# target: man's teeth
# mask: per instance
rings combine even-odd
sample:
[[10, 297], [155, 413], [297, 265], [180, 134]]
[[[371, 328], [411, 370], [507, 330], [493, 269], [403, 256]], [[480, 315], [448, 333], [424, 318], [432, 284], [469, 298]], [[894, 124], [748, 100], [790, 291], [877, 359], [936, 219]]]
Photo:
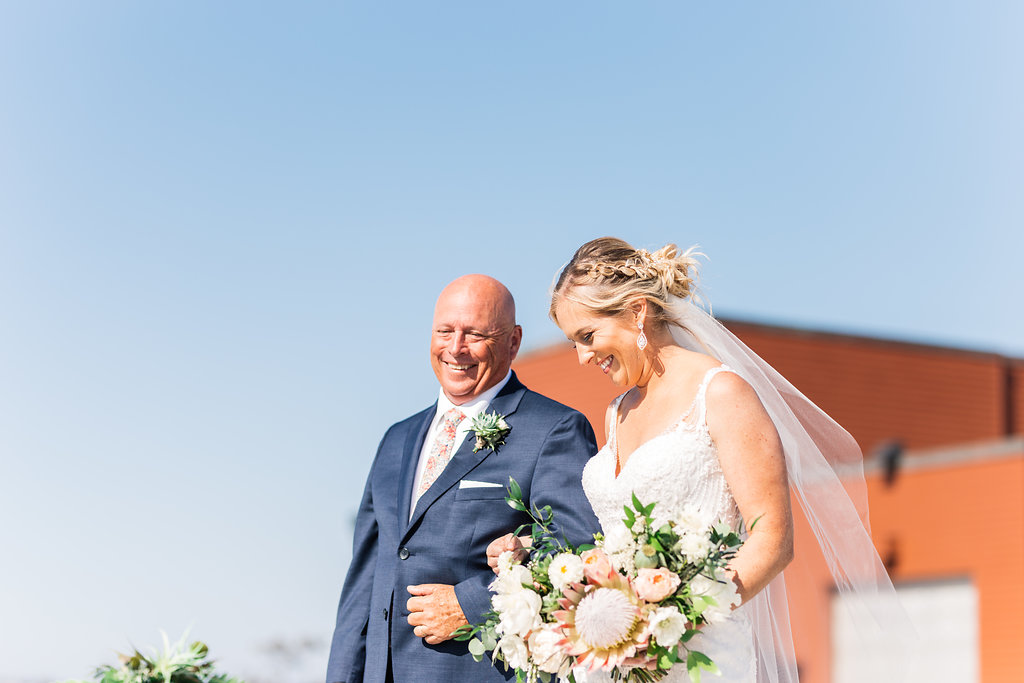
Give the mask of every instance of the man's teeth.
[[449, 367], [456, 370], [466, 370], [470, 368], [472, 366], [468, 365], [460, 365], [452, 363], [448, 363]]
[[600, 363], [600, 367], [604, 370], [607, 370], [610, 366], [613, 357], [609, 355], [604, 361]]

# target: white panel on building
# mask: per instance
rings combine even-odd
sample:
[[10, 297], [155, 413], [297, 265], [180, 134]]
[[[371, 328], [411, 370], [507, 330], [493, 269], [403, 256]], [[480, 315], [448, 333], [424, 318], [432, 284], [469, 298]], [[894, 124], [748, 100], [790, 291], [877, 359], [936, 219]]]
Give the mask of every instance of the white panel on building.
[[[970, 683], [979, 681], [978, 597], [976, 589], [969, 579], [897, 585], [897, 593], [918, 635], [917, 641], [886, 637], [886, 630], [870, 634], [857, 633], [846, 617], [850, 605], [840, 596], [834, 596], [831, 606], [832, 666], [833, 683], [864, 683], [874, 681], [898, 680], [902, 683]], [[902, 668], [906, 670], [897, 676], [892, 675]]]

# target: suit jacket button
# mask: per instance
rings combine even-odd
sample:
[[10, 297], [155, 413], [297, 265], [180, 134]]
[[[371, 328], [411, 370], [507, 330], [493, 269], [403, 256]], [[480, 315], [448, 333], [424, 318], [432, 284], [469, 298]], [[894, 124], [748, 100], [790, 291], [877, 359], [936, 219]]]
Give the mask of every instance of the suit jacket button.
[[383, 617], [386, 621], [388, 617], [388, 610], [389, 609], [385, 608], [383, 610]]
[[404, 546], [399, 548], [398, 553], [398, 557], [402, 560], [407, 560], [410, 555], [410, 551]]

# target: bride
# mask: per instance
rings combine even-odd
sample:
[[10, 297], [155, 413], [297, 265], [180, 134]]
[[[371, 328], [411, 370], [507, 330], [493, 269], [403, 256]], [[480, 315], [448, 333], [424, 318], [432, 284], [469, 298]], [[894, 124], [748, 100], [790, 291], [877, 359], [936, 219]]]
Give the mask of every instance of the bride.
[[[670, 244], [651, 254], [616, 238], [600, 238], [582, 245], [556, 279], [549, 314], [575, 346], [580, 364], [602, 373], [627, 390], [609, 405], [605, 422], [606, 445], [588, 463], [582, 475], [585, 492], [606, 534], [621, 521], [622, 511], [634, 495], [656, 505], [655, 515], [665, 518], [695, 515], [707, 525], [723, 520], [744, 536], [746, 541], [728, 567], [740, 600], [726, 621], [704, 627], [686, 646], [710, 656], [721, 672], [720, 682], [790, 683], [798, 680], [789, 623], [784, 570], [794, 555], [791, 488], [818, 539], [841, 592], [857, 598], [892, 590], [861, 517], [866, 518], [860, 450], [853, 438], [693, 302], [697, 260]], [[501, 551], [522, 548], [518, 539], [508, 536], [494, 542], [488, 552], [492, 567]], [[685, 668], [678, 665], [663, 681], [688, 681]], [[608, 673], [590, 673], [587, 681], [607, 680]]]

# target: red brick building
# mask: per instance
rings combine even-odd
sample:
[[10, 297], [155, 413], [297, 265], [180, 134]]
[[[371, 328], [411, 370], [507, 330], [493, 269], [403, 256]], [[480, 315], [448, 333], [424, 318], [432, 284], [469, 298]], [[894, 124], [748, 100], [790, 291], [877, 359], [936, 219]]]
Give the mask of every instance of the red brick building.
[[[864, 451], [874, 541], [922, 638], [914, 681], [1024, 681], [1024, 555], [1024, 361], [993, 354], [725, 320], [731, 330], [851, 433]], [[808, 528], [797, 524], [797, 558], [790, 571], [800, 580], [789, 583], [793, 628], [802, 682], [861, 681], [857, 662], [843, 656], [846, 642], [853, 636], [831, 626], [831, 612], [839, 608], [832, 593], [827, 569], [819, 554], [800, 550], [817, 546]], [[605, 406], [620, 390], [593, 367], [579, 368], [575, 352], [566, 344], [521, 355], [514, 367], [525, 384], [582, 411], [591, 421], [602, 444]], [[898, 467], [887, 470], [878, 456], [879, 450], [899, 443]]]

